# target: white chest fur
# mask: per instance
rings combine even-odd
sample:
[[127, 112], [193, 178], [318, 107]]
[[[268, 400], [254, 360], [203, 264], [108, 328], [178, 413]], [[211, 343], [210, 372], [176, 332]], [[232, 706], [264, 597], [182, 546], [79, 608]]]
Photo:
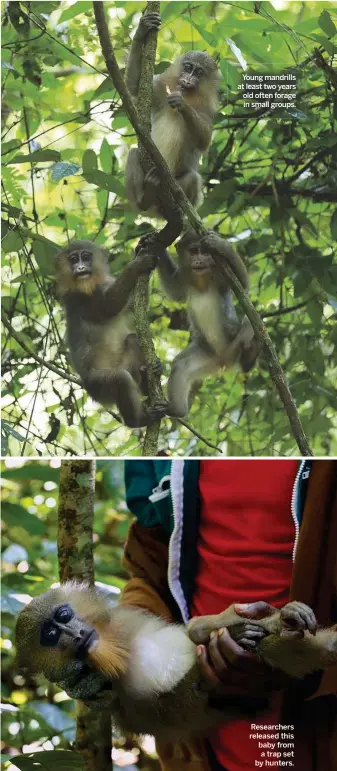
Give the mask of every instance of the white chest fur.
[[182, 117], [177, 110], [173, 110], [169, 108], [162, 110], [152, 123], [152, 130], [151, 135], [154, 142], [164, 158], [170, 169], [173, 173], [177, 169], [185, 134], [184, 121]]
[[164, 626], [156, 619], [150, 619], [135, 638], [133, 642], [128, 673], [126, 677], [126, 683], [129, 688], [144, 696], [154, 693], [164, 693], [172, 690], [179, 681], [184, 677], [196, 661], [196, 647], [186, 635], [183, 628], [178, 626]]
[[221, 302], [220, 296], [215, 287], [213, 287], [204, 292], [200, 292], [193, 288], [189, 290], [187, 301], [189, 314], [191, 319], [213, 349], [218, 352], [222, 350], [227, 341], [224, 333]]
[[103, 369], [113, 366], [115, 359], [120, 359], [123, 353], [125, 338], [134, 331], [132, 315], [123, 312], [106, 323], [102, 329], [100, 341], [95, 356], [95, 367]]

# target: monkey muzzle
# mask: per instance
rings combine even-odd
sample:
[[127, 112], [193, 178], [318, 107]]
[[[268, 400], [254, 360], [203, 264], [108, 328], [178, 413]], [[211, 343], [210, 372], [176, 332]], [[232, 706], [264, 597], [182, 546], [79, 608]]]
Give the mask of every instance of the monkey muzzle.
[[199, 82], [197, 77], [193, 75], [189, 76], [184, 76], [179, 79], [178, 84], [178, 85], [182, 90], [189, 91], [193, 90], [197, 88]]
[[88, 268], [79, 266], [73, 269], [73, 274], [76, 279], [86, 279], [91, 277], [91, 272]]
[[90, 629], [85, 632], [80, 638], [76, 638], [75, 643], [76, 649], [76, 653], [80, 655], [85, 655], [94, 645], [98, 640], [98, 634], [94, 629]]
[[193, 271], [199, 274], [203, 272], [208, 272], [214, 268], [214, 261], [210, 255], [202, 255], [200, 256], [196, 256], [192, 258], [190, 264]]

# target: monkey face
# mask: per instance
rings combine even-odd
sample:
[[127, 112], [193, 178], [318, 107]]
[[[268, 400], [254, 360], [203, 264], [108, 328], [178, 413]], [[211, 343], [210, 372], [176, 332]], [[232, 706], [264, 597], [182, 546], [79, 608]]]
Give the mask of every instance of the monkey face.
[[214, 60], [206, 53], [201, 51], [191, 51], [182, 56], [180, 73], [177, 81], [177, 85], [181, 90], [190, 91], [198, 89], [201, 82], [207, 79], [217, 71], [217, 67]]
[[213, 259], [210, 254], [201, 250], [199, 242], [196, 244], [190, 246], [186, 251], [186, 257], [185, 255], [186, 262], [193, 271], [199, 274], [207, 272], [210, 272], [215, 265]]
[[91, 242], [87, 240], [74, 241], [56, 255], [55, 260], [55, 266], [58, 277], [58, 288], [61, 295], [71, 291], [80, 292], [86, 294], [91, 294], [99, 283], [103, 283], [106, 275], [107, 261], [107, 251]]
[[[16, 639], [17, 659], [19, 666], [33, 673], [42, 673], [49, 679], [56, 682], [61, 681], [71, 673], [75, 676], [82, 671], [84, 663], [89, 661], [91, 652], [98, 643], [98, 635], [95, 625], [106, 620], [107, 608], [106, 604], [92, 588], [69, 582], [62, 586], [51, 590], [40, 597], [34, 599], [20, 613], [17, 621], [15, 635]], [[93, 605], [90, 614], [90, 623], [88, 617], [88, 607], [92, 601]]]
[[73, 277], [79, 280], [87, 279], [91, 277], [93, 265], [92, 252], [88, 250], [84, 249], [73, 249], [68, 256], [68, 263], [72, 272]]

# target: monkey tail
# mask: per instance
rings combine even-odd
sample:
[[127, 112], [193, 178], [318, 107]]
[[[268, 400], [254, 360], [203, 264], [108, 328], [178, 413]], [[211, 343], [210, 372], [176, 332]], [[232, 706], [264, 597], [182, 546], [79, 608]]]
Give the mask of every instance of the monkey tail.
[[263, 639], [259, 646], [259, 655], [264, 662], [296, 678], [303, 678], [306, 674], [332, 666], [337, 665], [337, 626], [326, 629], [319, 629], [315, 635], [305, 632], [303, 637], [280, 636], [271, 634]]

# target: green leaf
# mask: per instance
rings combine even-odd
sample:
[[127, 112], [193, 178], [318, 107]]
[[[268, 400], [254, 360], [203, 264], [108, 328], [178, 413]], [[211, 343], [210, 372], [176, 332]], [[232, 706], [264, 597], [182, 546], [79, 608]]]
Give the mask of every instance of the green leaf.
[[337, 30], [335, 25], [331, 18], [331, 17], [327, 10], [323, 10], [321, 14], [318, 19], [319, 25], [323, 31], [329, 38], [334, 36], [336, 34]]
[[50, 150], [38, 150], [33, 153], [25, 154], [19, 154], [13, 157], [6, 165], [12, 164], [23, 163], [30, 163], [42, 161], [55, 161], [59, 160], [60, 156], [60, 152], [54, 150]]
[[105, 137], [102, 142], [99, 155], [100, 161], [101, 166], [103, 171], [111, 175], [113, 162], [114, 153], [108, 142]]
[[36, 516], [19, 504], [15, 504], [5, 500], [2, 505], [2, 518], [8, 527], [19, 526], [25, 528], [31, 535], [43, 535], [46, 531], [46, 525]]
[[13, 765], [21, 771], [84, 771], [84, 760], [79, 754], [71, 751], [65, 751], [58, 750], [52, 751], [39, 752], [11, 757], [11, 761]]
[[337, 242], [337, 210], [336, 208], [334, 212], [332, 215], [330, 222], [330, 227], [331, 233], [333, 240]]
[[110, 93], [112, 95], [116, 93], [116, 90], [112, 80], [110, 78], [106, 77], [95, 91], [93, 95], [93, 100], [96, 99], [104, 94]]
[[213, 34], [209, 32], [204, 28], [195, 22], [192, 17], [183, 15], [182, 18], [195, 28], [199, 33], [202, 38], [212, 47], [218, 44]]
[[79, 14], [83, 14], [87, 15], [91, 9], [89, 4], [88, 4], [87, 0], [80, 0], [68, 8], [64, 10], [59, 19], [58, 23], [60, 24], [73, 18], [79, 15]]
[[45, 482], [52, 481], [58, 484], [59, 480], [59, 469], [50, 467], [49, 463], [41, 465], [35, 461], [33, 462], [27, 462], [21, 467], [10, 469], [2, 469], [2, 477], [4, 478], [16, 480], [39, 480]]
[[74, 163], [61, 161], [61, 162], [56, 163], [51, 167], [51, 171], [52, 181], [55, 182], [65, 177], [72, 176], [78, 172], [80, 168], [80, 166]]
[[2, 588], [1, 593], [1, 608], [2, 612], [10, 615], [15, 616], [21, 611], [25, 604], [25, 603], [19, 600], [13, 596], [13, 590], [11, 589], [5, 592]]
[[315, 38], [320, 45], [322, 45], [329, 55], [329, 56], [333, 56], [334, 54], [334, 46], [332, 42], [327, 38], [323, 36], [315, 34], [313, 34], [312, 37]]
[[118, 195], [123, 198], [126, 198], [126, 194], [125, 189], [121, 182], [110, 174], [106, 174], [105, 172], [98, 170], [90, 172], [82, 173], [87, 182], [97, 185], [101, 189], [109, 191], [114, 193]]
[[82, 159], [82, 163], [83, 175], [90, 173], [98, 169], [98, 165], [96, 153], [91, 149], [89, 149], [84, 152]]
[[14, 438], [21, 442], [25, 442], [25, 437], [18, 433], [11, 425], [8, 421], [4, 420], [3, 419], [1, 423], [2, 429], [2, 430], [8, 434], [12, 435]]

